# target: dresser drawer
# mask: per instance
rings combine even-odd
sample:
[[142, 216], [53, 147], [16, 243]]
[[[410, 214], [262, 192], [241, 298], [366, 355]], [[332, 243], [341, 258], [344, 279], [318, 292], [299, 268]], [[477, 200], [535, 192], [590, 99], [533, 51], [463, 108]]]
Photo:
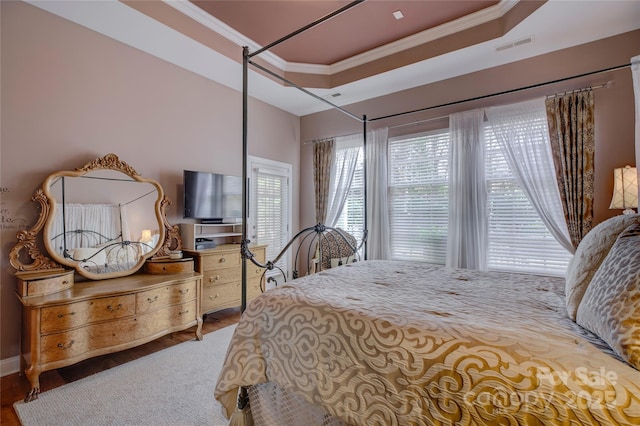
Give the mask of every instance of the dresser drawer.
[[241, 297], [241, 284], [238, 280], [237, 282], [214, 285], [205, 285], [203, 289], [202, 306], [203, 313], [214, 309], [220, 309], [240, 305], [239, 301]]
[[71, 288], [74, 284], [74, 271], [65, 271], [58, 273], [39, 272], [37, 273], [17, 273], [16, 276], [18, 279], [18, 292], [20, 296], [27, 297], [45, 295], [65, 290]]
[[228, 268], [237, 267], [241, 265], [241, 257], [239, 249], [237, 251], [231, 252], [227, 252], [208, 254], [202, 257], [202, 267], [203, 271], [208, 271], [216, 269]]
[[252, 299], [262, 294], [261, 286], [260, 285], [261, 281], [258, 277], [258, 279], [253, 278], [247, 282], [247, 285], [248, 299]]
[[58, 331], [63, 331], [88, 324], [105, 320], [115, 319], [133, 315], [135, 311], [135, 296], [131, 294], [121, 296], [104, 298], [44, 308], [42, 309], [41, 324], [41, 333], [45, 334]]
[[[207, 284], [203, 285], [202, 311], [206, 312], [230, 307], [241, 306], [241, 281], [237, 282], [213, 285]], [[261, 280], [258, 278], [252, 278], [247, 281], [247, 296], [248, 300], [256, 297], [261, 294], [260, 284]]]
[[241, 279], [241, 272], [240, 268], [228, 268], [224, 269], [214, 270], [203, 272], [203, 285], [204, 287], [223, 284], [242, 280]]
[[166, 330], [170, 330], [177, 327], [183, 329], [183, 326], [191, 322], [195, 323], [198, 317], [196, 300], [194, 299], [185, 303], [169, 306], [157, 311], [152, 312], [139, 316], [137, 320], [136, 339], [144, 338], [154, 336]]
[[195, 299], [183, 304], [170, 306], [144, 315], [95, 324], [68, 331], [42, 336], [41, 341], [41, 364], [78, 357], [85, 357], [90, 356], [91, 352], [99, 352], [104, 349], [120, 345], [131, 345], [140, 341], [146, 341], [157, 336], [167, 330], [184, 328], [184, 325], [197, 322], [197, 304]]
[[[210, 285], [214, 285], [232, 282], [241, 280], [241, 268], [228, 268], [224, 269], [203, 272], [203, 283], [205, 286]], [[249, 279], [261, 277], [264, 270], [249, 262], [247, 264], [247, 278]]]
[[186, 272], [194, 272], [194, 260], [191, 258], [183, 258], [181, 259], [159, 259], [161, 260], [152, 259], [145, 262], [144, 267], [144, 272], [151, 274], [174, 274]]
[[254, 248], [251, 248], [252, 253], [253, 252], [255, 259], [259, 262], [264, 264], [266, 257], [266, 248], [264, 247], [258, 247]]
[[41, 337], [41, 363], [46, 363], [64, 360], [76, 357], [81, 357], [93, 351], [130, 342], [135, 334], [137, 325], [137, 321], [132, 317], [112, 321], [89, 325], [68, 331], [46, 335]]
[[172, 305], [182, 303], [196, 298], [196, 293], [197, 281], [194, 280], [183, 283], [159, 288], [142, 292], [136, 294], [136, 313], [143, 313], [158, 309], [168, 305]]

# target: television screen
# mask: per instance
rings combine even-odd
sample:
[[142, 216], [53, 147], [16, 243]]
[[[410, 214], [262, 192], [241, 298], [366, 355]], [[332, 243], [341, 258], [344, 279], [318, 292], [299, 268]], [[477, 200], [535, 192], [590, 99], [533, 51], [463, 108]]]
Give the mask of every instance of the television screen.
[[183, 186], [184, 196], [184, 217], [206, 221], [221, 222], [226, 219], [230, 220], [242, 218], [242, 178], [238, 176], [232, 176], [206, 172], [184, 170]]

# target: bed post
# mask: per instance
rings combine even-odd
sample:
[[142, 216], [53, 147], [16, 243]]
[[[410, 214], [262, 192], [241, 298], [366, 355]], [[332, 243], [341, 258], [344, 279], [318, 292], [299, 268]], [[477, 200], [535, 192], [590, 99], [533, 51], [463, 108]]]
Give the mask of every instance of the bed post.
[[241, 312], [245, 311], [247, 302], [246, 263], [246, 258], [245, 254], [248, 250], [248, 246], [249, 242], [247, 238], [247, 221], [248, 217], [247, 204], [249, 191], [248, 184], [247, 168], [248, 158], [248, 139], [247, 135], [248, 131], [247, 125], [248, 115], [248, 65], [249, 55], [248, 46], [243, 46], [243, 99], [242, 112], [243, 116], [242, 155], [243, 160], [242, 167], [243, 186], [242, 195], [242, 225], [241, 258]]
[[[368, 183], [367, 176], [367, 118], [366, 113], [362, 118], [363, 126], [363, 176], [364, 186], [363, 190], [364, 206], [364, 232], [367, 233], [368, 231], [368, 226], [367, 215], [368, 211], [367, 200], [367, 185]], [[367, 239], [363, 234], [364, 244], [364, 260], [368, 260]]]
[[[243, 163], [242, 178], [243, 182], [242, 197], [242, 218], [241, 263], [241, 312], [245, 312], [247, 301], [247, 291], [246, 260], [250, 253], [248, 248], [249, 242], [247, 238], [247, 225], [248, 213], [247, 209], [248, 199], [248, 178], [247, 174], [248, 152], [247, 124], [248, 114], [248, 67], [249, 55], [248, 46], [243, 46], [243, 101], [242, 110], [243, 122], [242, 149]], [[253, 424], [249, 407], [248, 389], [240, 386], [236, 409], [230, 417], [229, 426], [245, 426]]]

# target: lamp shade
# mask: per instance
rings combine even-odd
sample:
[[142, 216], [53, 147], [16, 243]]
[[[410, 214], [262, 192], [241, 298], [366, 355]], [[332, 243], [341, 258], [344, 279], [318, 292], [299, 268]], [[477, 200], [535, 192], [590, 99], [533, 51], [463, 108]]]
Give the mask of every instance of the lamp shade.
[[151, 234], [151, 230], [145, 229], [146, 230], [142, 230], [142, 234], [140, 240], [140, 242], [145, 242], [143, 243], [150, 242], [152, 238]]
[[614, 187], [612, 200], [609, 209], [627, 209], [623, 212], [627, 214], [633, 213], [632, 208], [638, 208], [638, 194], [637, 171], [636, 167], [625, 166], [624, 168], [618, 168], [614, 169]]

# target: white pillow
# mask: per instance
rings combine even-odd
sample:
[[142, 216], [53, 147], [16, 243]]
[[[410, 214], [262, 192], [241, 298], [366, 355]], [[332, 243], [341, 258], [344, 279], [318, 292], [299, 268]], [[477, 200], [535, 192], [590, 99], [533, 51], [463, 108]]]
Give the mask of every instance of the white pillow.
[[98, 248], [92, 247], [73, 248], [72, 256], [74, 260], [81, 261], [87, 264], [104, 265], [106, 262], [106, 256], [104, 251]]

